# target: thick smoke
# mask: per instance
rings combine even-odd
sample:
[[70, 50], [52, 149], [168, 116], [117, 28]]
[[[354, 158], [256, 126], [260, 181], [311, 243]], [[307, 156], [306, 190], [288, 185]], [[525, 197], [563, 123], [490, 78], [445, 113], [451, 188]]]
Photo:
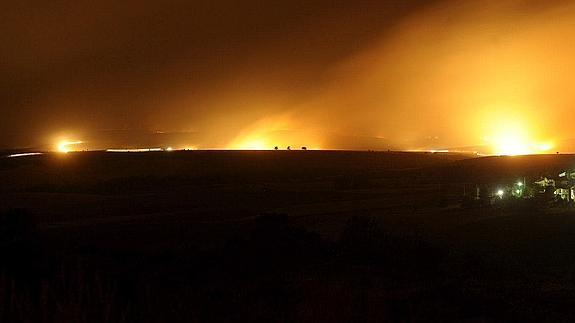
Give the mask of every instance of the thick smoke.
[[574, 96], [569, 84], [575, 68], [575, 44], [570, 41], [575, 35], [575, 6], [568, 1], [504, 1], [293, 1], [277, 4], [255, 1], [241, 2], [127, 2], [103, 1], [15, 2], [1, 5], [0, 36], [0, 109], [0, 147], [49, 146], [55, 138], [72, 137], [86, 141], [89, 147], [175, 145], [202, 148], [239, 148], [284, 146], [353, 149], [422, 149], [486, 145], [508, 127], [533, 141], [552, 141], [557, 144], [572, 137], [569, 127]]

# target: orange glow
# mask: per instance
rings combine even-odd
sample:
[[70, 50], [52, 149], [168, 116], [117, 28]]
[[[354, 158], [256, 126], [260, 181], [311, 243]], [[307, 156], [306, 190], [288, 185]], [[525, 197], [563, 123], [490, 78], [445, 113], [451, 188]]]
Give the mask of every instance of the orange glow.
[[[575, 73], [575, 29], [575, 1], [482, 0], [452, 1], [414, 1], [412, 5], [389, 5], [382, 1], [346, 1], [306, 20], [303, 33], [293, 33], [293, 28], [284, 28], [275, 33], [263, 33], [220, 57], [230, 32], [214, 32], [210, 22], [203, 28], [180, 28], [180, 22], [164, 19], [172, 27], [158, 29], [168, 35], [191, 32], [182, 38], [190, 41], [144, 47], [135, 62], [147, 62], [151, 57], [161, 63], [152, 74], [118, 66], [123, 73], [121, 78], [110, 77], [108, 70], [100, 68], [99, 60], [79, 59], [84, 51], [114, 52], [120, 66], [134, 47], [122, 38], [128, 34], [119, 32], [115, 41], [93, 41], [88, 33], [99, 29], [79, 27], [63, 43], [38, 40], [46, 35], [42, 23], [12, 27], [26, 32], [10, 33], [19, 40], [7, 62], [10, 75], [27, 75], [34, 70], [85, 78], [70, 82], [39, 82], [33, 77], [10, 83], [15, 102], [26, 102], [26, 107], [14, 115], [18, 123], [9, 122], [5, 131], [16, 134], [0, 138], [15, 142], [3, 144], [63, 151], [81, 148], [70, 144], [58, 149], [56, 139], [83, 139], [93, 150], [111, 147], [183, 147], [194, 144], [201, 149], [260, 149], [318, 147], [325, 149], [390, 150], [416, 149], [425, 150], [476, 150], [482, 154], [520, 154], [552, 151], [575, 152], [575, 146], [570, 125], [575, 97], [571, 87]], [[508, 133], [505, 126], [488, 129], [491, 122], [519, 120], [525, 134]], [[197, 33], [207, 32], [206, 37], [224, 37], [198, 46], [193, 40], [205, 39]], [[337, 17], [338, 12], [355, 12], [359, 15], [347, 15], [343, 25]], [[59, 19], [63, 16], [48, 22], [82, 23], [81, 19]], [[223, 31], [229, 19], [216, 19]], [[30, 88], [42, 94], [27, 99]], [[292, 21], [284, 26], [297, 26], [304, 21]], [[133, 15], [138, 12], [121, 5]], [[233, 24], [243, 21], [239, 15]], [[26, 138], [32, 132], [37, 138]], [[180, 38], [167, 36], [167, 41]], [[94, 23], [108, 20], [95, 19]], [[327, 34], [339, 37], [322, 37]]]
[[553, 144], [547, 141], [542, 142], [535, 137], [536, 133], [527, 121], [514, 119], [501, 118], [490, 123], [490, 135], [484, 137], [485, 143], [491, 147], [493, 154], [498, 155], [508, 155], [512, 156], [517, 155], [538, 154], [547, 153], [553, 148]]
[[504, 134], [495, 138], [494, 147], [495, 154], [500, 155], [523, 155], [532, 153], [531, 147], [527, 141], [519, 135], [513, 134]]
[[75, 151], [70, 146], [81, 144], [84, 142], [80, 141], [73, 141], [63, 140], [65, 141], [60, 141], [57, 145], [57, 151], [63, 153], [67, 153], [71, 151]]
[[249, 150], [262, 150], [271, 149], [267, 143], [266, 139], [260, 138], [246, 138], [235, 146], [233, 147], [234, 149]]
[[283, 150], [290, 146], [292, 150], [297, 150], [304, 146], [310, 149], [316, 149], [320, 146], [317, 142], [317, 134], [309, 130], [303, 131], [299, 129], [297, 121], [295, 123], [289, 114], [281, 114], [274, 116], [261, 119], [256, 121], [250, 126], [241, 131], [227, 146], [228, 149], [249, 150], [271, 150], [277, 147]]

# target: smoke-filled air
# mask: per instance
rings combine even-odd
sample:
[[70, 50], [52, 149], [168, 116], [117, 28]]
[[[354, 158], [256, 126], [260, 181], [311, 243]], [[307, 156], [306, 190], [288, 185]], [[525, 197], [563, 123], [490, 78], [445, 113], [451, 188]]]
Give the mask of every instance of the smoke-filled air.
[[179, 149], [264, 149], [285, 148], [377, 150], [441, 150], [470, 151], [486, 154], [525, 154], [575, 151], [575, 136], [571, 131], [575, 99], [572, 87], [575, 70], [575, 3], [568, 1], [498, 0], [486, 1], [293, 1], [280, 4], [268, 1], [62, 1], [13, 1], [0, 4], [0, 147], [55, 150], [92, 149], [141, 149], [159, 147]]

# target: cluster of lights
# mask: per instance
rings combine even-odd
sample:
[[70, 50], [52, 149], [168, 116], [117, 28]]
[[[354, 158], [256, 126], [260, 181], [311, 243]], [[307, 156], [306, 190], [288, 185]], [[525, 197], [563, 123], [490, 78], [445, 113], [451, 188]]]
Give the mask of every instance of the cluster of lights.
[[[516, 184], [517, 187], [514, 192], [517, 196], [521, 196], [523, 190], [524, 182], [522, 181], [518, 181]], [[498, 189], [495, 193], [495, 195], [501, 199], [502, 199], [505, 194], [505, 191], [502, 189]]]
[[[155, 148], [138, 148], [118, 149], [107, 149], [106, 152], [115, 153], [133, 153], [152, 152], [156, 152], [165, 151], [170, 152], [176, 150], [171, 147], [161, 148], [153, 147]], [[188, 150], [190, 149], [186, 149], [184, 150]]]
[[516, 192], [517, 195], [521, 195], [522, 192], [523, 182], [518, 182], [517, 185], [518, 189], [517, 187]]
[[106, 152], [117, 153], [125, 153], [144, 152], [156, 152], [163, 151], [163, 149], [161, 148], [138, 148], [134, 149], [107, 149]]
[[[170, 152], [175, 150], [173, 147], [169, 146], [165, 148], [155, 148], [157, 147], [149, 148], [140, 148], [118, 149], [107, 149], [106, 152], [147, 152], [166, 151]], [[77, 149], [73, 149], [73, 146], [85, 143], [79, 140], [72, 141], [68, 140], [64, 140], [56, 143], [56, 151], [62, 153], [66, 153], [74, 151], [78, 151]], [[40, 153], [24, 153], [22, 154], [15, 154], [7, 157], [17, 157], [34, 155]], [[195, 148], [186, 148], [182, 150], [195, 150]]]

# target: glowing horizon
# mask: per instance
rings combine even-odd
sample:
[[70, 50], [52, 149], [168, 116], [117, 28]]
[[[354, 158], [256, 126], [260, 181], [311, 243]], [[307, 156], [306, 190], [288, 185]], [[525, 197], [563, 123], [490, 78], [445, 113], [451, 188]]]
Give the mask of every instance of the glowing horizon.
[[57, 143], [57, 151], [63, 153], [67, 153], [72, 151], [76, 151], [69, 147], [72, 146], [81, 144], [85, 143], [82, 141], [78, 141], [80, 140], [72, 141], [64, 140]]
[[[199, 20], [188, 19], [184, 12], [202, 12], [205, 8], [192, 1], [180, 4], [190, 10], [177, 10], [169, 4], [145, 2], [138, 11], [113, 4], [110, 18], [118, 27], [118, 33], [101, 33], [111, 26], [103, 18], [92, 19], [113, 3], [107, 0], [96, 3], [98, 10], [76, 11], [83, 19], [77, 19], [63, 6], [24, 21], [6, 21], [13, 37], [6, 44], [11, 48], [2, 61], [7, 74], [1, 147], [65, 151], [80, 149], [79, 143], [54, 147], [54, 138], [89, 142], [87, 149], [94, 150], [118, 147], [197, 147], [201, 149], [261, 149], [287, 148], [374, 150], [440, 150], [489, 145], [489, 154], [521, 154], [575, 151], [575, 143], [562, 144], [572, 139], [569, 121], [575, 96], [570, 87], [575, 70], [575, 45], [568, 41], [574, 37], [575, 2], [545, 1], [487, 0], [415, 2], [412, 6], [397, 2], [340, 2], [330, 5], [307, 1], [302, 7], [309, 7], [311, 19], [304, 21], [291, 10], [280, 16], [274, 7], [293, 7], [291, 2], [261, 4], [262, 16], [251, 17], [250, 5], [214, 4], [238, 19], [221, 19], [208, 15]], [[157, 34], [150, 40], [145, 19], [135, 19], [139, 14], [159, 15]], [[45, 30], [58, 31], [63, 20], [71, 34], [56, 41]], [[267, 24], [277, 19], [282, 28], [253, 37], [252, 31], [276, 27]], [[506, 133], [504, 123], [521, 123], [521, 135]], [[347, 24], [341, 24], [341, 12], [356, 12]], [[266, 20], [266, 11], [275, 15], [273, 20]], [[217, 25], [222, 29], [209, 33]]]

